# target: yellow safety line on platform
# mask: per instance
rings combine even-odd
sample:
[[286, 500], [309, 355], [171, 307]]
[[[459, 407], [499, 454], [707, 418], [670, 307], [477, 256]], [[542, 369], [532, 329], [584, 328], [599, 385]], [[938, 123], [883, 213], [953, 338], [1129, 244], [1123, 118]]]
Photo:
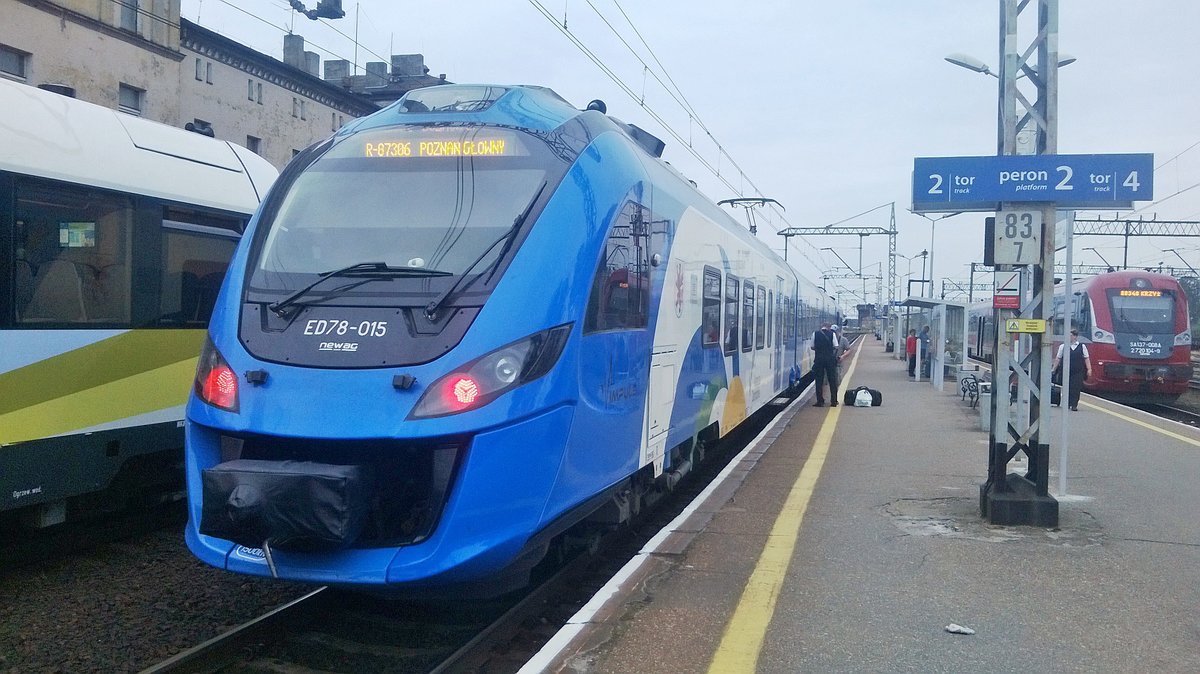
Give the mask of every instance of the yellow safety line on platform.
[[1149, 429], [1194, 446], [1200, 447], [1200, 440], [1181, 435], [1108, 409], [1094, 404], [1084, 402], [1085, 406], [1110, 415], [1133, 424]]
[[[786, 503], [774, 523], [763, 550], [707, 671], [712, 674], [755, 673], [758, 657], [795, 549], [803, 519], [817, 480], [822, 470], [842, 410], [840, 406], [829, 410], [814, 442], [812, 450], [789, 494]], [[852, 364], [843, 380], [841, 390], [849, 390], [849, 384], [862, 348], [856, 351]]]

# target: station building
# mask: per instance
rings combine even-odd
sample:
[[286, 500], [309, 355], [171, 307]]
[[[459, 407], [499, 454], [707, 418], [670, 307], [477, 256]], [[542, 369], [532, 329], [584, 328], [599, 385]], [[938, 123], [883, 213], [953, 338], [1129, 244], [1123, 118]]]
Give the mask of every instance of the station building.
[[285, 35], [282, 62], [181, 17], [179, 0], [0, 0], [0, 76], [248, 147], [281, 169], [299, 151], [337, 130], [349, 120], [372, 113], [412, 89], [446, 82], [445, 75], [431, 76], [420, 54], [394, 55], [391, 63], [366, 63], [366, 74], [355, 74], [348, 60], [328, 60], [322, 78], [319, 54], [304, 50], [303, 36]]

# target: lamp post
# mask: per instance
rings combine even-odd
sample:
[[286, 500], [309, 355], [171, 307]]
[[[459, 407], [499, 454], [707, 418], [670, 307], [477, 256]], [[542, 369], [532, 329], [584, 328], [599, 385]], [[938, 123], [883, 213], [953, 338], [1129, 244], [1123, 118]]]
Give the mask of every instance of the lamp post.
[[[931, 234], [930, 245], [927, 251], [922, 251], [928, 253], [929, 263], [929, 297], [933, 297], [933, 253], [935, 242], [935, 235], [936, 233], [935, 226], [937, 222], [961, 214], [961, 212], [956, 212], [943, 215], [938, 218], [932, 218], [922, 213], [913, 213], [931, 221]], [[923, 270], [922, 278], [925, 278]]]
[[[895, 253], [896, 256], [904, 258], [908, 261], [908, 266], [906, 278], [911, 278], [912, 270], [912, 262], [917, 257], [922, 257], [923, 261], [921, 282], [924, 283], [924, 264], [925, 258], [928, 254], [928, 250], [922, 250], [921, 252], [910, 256], [897, 253]], [[907, 288], [905, 292], [910, 292]], [[922, 294], [923, 296], [924, 289], [922, 289]]]
[[[969, 55], [958, 53], [947, 55], [944, 60], [952, 64], [999, 79], [999, 75], [991, 70], [989, 66], [984, 62]], [[1058, 66], [1062, 67], [1074, 62], [1078, 59], [1065, 53], [1058, 53]], [[1026, 77], [1026, 73], [1023, 71], [1017, 75], [1015, 79]]]

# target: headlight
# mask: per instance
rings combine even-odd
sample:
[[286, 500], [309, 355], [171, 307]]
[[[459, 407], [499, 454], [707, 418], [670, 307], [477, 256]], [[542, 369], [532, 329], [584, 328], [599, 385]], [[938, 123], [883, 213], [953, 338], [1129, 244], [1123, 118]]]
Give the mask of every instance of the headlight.
[[1092, 335], [1092, 342], [1101, 343], [1116, 344], [1115, 337], [1111, 332], [1099, 328], [1095, 328]]
[[1174, 346], [1190, 346], [1192, 342], [1190, 332], [1184, 332], [1176, 335], [1174, 341]]
[[536, 334], [487, 354], [440, 378], [427, 388], [409, 416], [410, 420], [450, 415], [481, 407], [508, 391], [539, 378], [548, 372], [558, 360], [573, 324], [565, 324]]

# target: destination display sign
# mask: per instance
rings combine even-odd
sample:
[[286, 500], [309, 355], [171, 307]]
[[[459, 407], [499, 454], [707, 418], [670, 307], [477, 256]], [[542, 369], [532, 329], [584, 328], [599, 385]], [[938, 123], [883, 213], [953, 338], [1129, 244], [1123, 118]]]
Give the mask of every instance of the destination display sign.
[[915, 158], [914, 163], [912, 203], [914, 212], [987, 211], [998, 210], [999, 203], [1035, 202], [1052, 203], [1059, 208], [1130, 208], [1133, 202], [1153, 199], [1153, 154], [1075, 155], [1006, 155], [969, 157]]

